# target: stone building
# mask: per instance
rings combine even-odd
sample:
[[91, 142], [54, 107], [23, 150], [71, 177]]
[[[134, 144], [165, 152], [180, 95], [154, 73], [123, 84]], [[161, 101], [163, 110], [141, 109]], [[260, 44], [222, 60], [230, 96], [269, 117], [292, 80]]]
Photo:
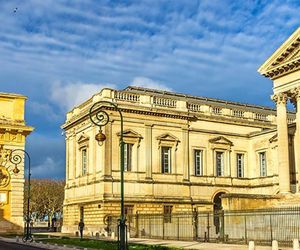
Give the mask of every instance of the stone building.
[[[17, 165], [17, 172], [15, 168], [15, 165], [10, 162], [9, 157], [12, 151], [18, 149], [24, 149], [26, 137], [28, 135], [33, 131], [32, 127], [26, 125], [24, 118], [24, 110], [26, 97], [21, 95], [16, 94], [0, 93], [0, 232], [6, 232], [4, 233], [22, 231], [24, 220], [23, 214], [24, 176], [24, 161]], [[20, 151], [14, 151], [23, 158], [23, 153]]]
[[[190, 212], [196, 209], [200, 211], [224, 208], [229, 209], [254, 208], [275, 205], [287, 194], [299, 193], [299, 185], [300, 111], [300, 32], [300, 28], [260, 67], [259, 72], [274, 81], [274, 93], [272, 97], [277, 105], [277, 109], [241, 103], [130, 86], [123, 90], [104, 89], [68, 113], [66, 121], [62, 127], [66, 133], [66, 182], [64, 208], [64, 224], [63, 231], [72, 233], [77, 230], [77, 222], [83, 218], [88, 232], [101, 231], [106, 215], [118, 215], [120, 211], [120, 116], [115, 110], [107, 108], [110, 118], [109, 122], [102, 130], [106, 136], [105, 142], [98, 144], [95, 137], [99, 129], [90, 122], [89, 110], [94, 103], [101, 100], [113, 102], [121, 109], [124, 119], [125, 163], [125, 213], [165, 213]], [[289, 98], [297, 107], [297, 114], [287, 111], [286, 105]]]

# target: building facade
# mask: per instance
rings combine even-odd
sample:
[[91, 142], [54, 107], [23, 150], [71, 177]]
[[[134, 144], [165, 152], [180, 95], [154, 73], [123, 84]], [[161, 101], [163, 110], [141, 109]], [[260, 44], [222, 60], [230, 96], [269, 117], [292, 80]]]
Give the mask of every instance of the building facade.
[[287, 112], [286, 103], [289, 97], [299, 107], [300, 71], [299, 67], [300, 53], [300, 28], [270, 58], [258, 71], [274, 81], [274, 99], [277, 105], [277, 109], [228, 101], [136, 87], [128, 87], [124, 90], [104, 89], [68, 113], [66, 121], [62, 127], [66, 133], [66, 182], [64, 208], [64, 232], [75, 233], [80, 218], [84, 220], [87, 232], [91, 234], [102, 230], [107, 216], [120, 214], [120, 116], [114, 109], [103, 107], [109, 114], [110, 120], [102, 130], [106, 137], [105, 142], [99, 143], [94, 139], [100, 129], [91, 123], [89, 113], [91, 106], [99, 100], [116, 103], [124, 116], [125, 166], [125, 213], [162, 213], [166, 214], [184, 212], [225, 209], [255, 208], [267, 205], [273, 205], [281, 199], [280, 195], [298, 193], [299, 189], [299, 155], [298, 151], [300, 118], [299, 113]]
[[[22, 231], [24, 220], [23, 208], [24, 198], [24, 161], [17, 165], [17, 172], [15, 166], [10, 160], [10, 156], [13, 150], [24, 149], [25, 145], [26, 137], [28, 135], [33, 131], [32, 127], [26, 125], [24, 115], [26, 97], [21, 95], [16, 94], [0, 93], [0, 232], [6, 232], [4, 233]], [[18, 151], [18, 155], [24, 157], [23, 153]]]

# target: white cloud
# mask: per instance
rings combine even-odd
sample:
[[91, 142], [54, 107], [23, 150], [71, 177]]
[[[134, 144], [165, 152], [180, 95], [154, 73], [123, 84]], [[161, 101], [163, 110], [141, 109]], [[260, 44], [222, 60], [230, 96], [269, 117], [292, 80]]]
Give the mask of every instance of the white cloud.
[[112, 84], [107, 84], [87, 83], [83, 83], [79, 82], [75, 83], [68, 83], [56, 82], [52, 85], [50, 95], [50, 100], [58, 106], [64, 111], [67, 111], [71, 109], [75, 106], [80, 104], [85, 101], [93, 95], [99, 92], [100, 92], [101, 89], [107, 87], [112, 88], [116, 87]]
[[162, 90], [171, 91], [173, 90], [169, 87], [168, 87], [160, 82], [159, 81], [155, 81], [149, 78], [143, 77], [135, 77], [132, 82], [133, 87], [134, 86], [143, 87], [151, 89], [155, 89]]

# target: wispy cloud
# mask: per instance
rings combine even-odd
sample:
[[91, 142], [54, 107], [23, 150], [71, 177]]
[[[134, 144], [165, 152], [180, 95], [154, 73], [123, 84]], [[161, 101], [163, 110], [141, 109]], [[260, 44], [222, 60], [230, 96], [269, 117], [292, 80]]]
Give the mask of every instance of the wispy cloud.
[[100, 92], [102, 88], [108, 87], [113, 88], [116, 86], [112, 84], [105, 84], [83, 83], [79, 83], [81, 82], [73, 83], [68, 83], [56, 82], [52, 85], [50, 95], [50, 99], [54, 104], [58, 106], [64, 111], [68, 111], [75, 106], [78, 105], [83, 102], [89, 98], [93, 95]]
[[135, 77], [132, 82], [131, 84], [134, 86], [145, 87], [145, 88], [154, 89], [163, 90], [172, 91], [172, 88], [169, 87], [162, 83], [158, 81], [155, 81], [149, 78], [145, 77]]
[[[104, 87], [124, 88], [128, 84], [176, 91], [189, 94], [214, 97], [252, 103], [272, 105], [268, 97], [272, 90], [270, 82], [258, 75], [257, 68], [300, 24], [299, 18], [300, 8], [299, 1], [289, 0], [260, 1], [246, 0], [235, 1], [227, 0], [156, 1], [152, 0], [135, 1], [83, 0], [74, 1], [32, 0], [24, 1], [18, 0], [0, 1], [0, 69], [0, 91], [19, 92], [28, 96], [28, 124], [32, 123], [40, 133], [53, 134], [64, 119], [64, 113]], [[39, 163], [45, 162], [46, 157], [55, 158], [48, 154]], [[42, 117], [43, 113], [48, 113], [47, 120]], [[18, 6], [17, 12], [12, 11]], [[256, 93], [259, 85], [260, 92]]]

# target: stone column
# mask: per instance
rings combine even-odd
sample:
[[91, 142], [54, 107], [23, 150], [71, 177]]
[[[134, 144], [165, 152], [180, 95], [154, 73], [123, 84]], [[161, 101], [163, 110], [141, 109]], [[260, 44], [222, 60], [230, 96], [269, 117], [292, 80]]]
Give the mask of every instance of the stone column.
[[182, 159], [183, 175], [183, 181], [189, 181], [190, 174], [189, 165], [189, 133], [188, 128], [183, 128], [182, 131], [182, 153], [183, 161]]
[[297, 175], [297, 177], [296, 175], [298, 185], [297, 192], [299, 192], [300, 172], [300, 129], [300, 88], [298, 87], [299, 88], [295, 88], [292, 92], [293, 101], [295, 105], [296, 109], [296, 129], [294, 137], [294, 146], [295, 164], [295, 168]]
[[152, 124], [145, 124], [145, 163], [146, 179], [152, 179]]
[[286, 93], [278, 93], [280, 94], [273, 95], [272, 98], [276, 103], [277, 107], [277, 123], [278, 145], [278, 167], [279, 183], [279, 187], [280, 193], [286, 193], [290, 192], [290, 182], [289, 159], [289, 151], [288, 136], [287, 113], [286, 103], [288, 98]]

